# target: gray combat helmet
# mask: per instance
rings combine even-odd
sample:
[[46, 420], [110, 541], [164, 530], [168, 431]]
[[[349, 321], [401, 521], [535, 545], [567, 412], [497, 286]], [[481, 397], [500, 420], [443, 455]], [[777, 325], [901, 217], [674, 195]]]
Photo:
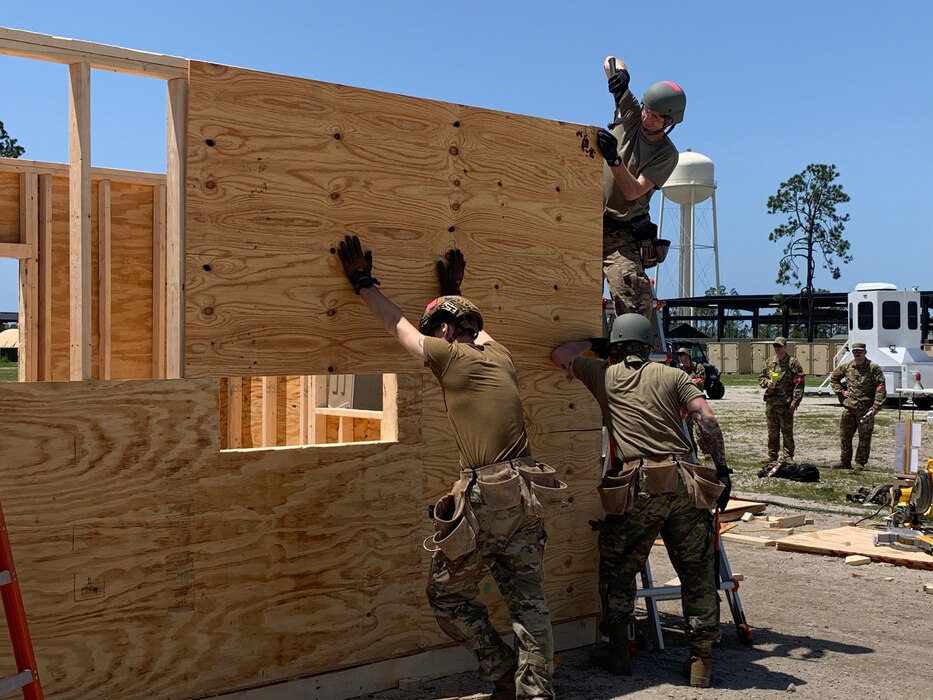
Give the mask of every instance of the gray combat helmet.
[[652, 329], [650, 321], [640, 314], [632, 313], [626, 313], [617, 317], [614, 321], [610, 332], [609, 343], [612, 344], [630, 341], [642, 343], [649, 346], [652, 342]]
[[428, 304], [419, 323], [419, 331], [424, 335], [429, 335], [433, 333], [435, 327], [444, 322], [456, 321], [462, 329], [478, 334], [483, 329], [483, 318], [481, 312], [474, 304], [464, 297], [455, 295], [446, 295], [433, 300]]
[[683, 121], [686, 103], [685, 93], [681, 87], [672, 81], [661, 81], [650, 86], [643, 96], [642, 102], [645, 107], [660, 114], [675, 125]]

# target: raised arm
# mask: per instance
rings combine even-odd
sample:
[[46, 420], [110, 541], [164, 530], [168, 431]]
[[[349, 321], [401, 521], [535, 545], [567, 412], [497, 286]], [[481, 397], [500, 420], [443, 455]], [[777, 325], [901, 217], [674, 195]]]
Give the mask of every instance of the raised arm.
[[375, 286], [380, 284], [378, 280], [372, 276], [372, 251], [363, 252], [358, 236], [346, 236], [338, 245], [338, 253], [345, 275], [353, 286], [355, 291], [380, 322], [388, 333], [392, 336], [413, 356], [420, 359], [424, 357], [424, 337], [405, 317], [399, 307], [381, 293]]

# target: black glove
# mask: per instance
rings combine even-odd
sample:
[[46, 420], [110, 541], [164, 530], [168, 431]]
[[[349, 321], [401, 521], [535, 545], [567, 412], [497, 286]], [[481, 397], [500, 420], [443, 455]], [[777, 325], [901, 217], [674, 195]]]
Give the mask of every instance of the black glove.
[[601, 153], [608, 164], [613, 167], [619, 166], [622, 162], [618, 152], [618, 142], [616, 138], [612, 133], [605, 129], [599, 129], [597, 136], [598, 147]]
[[353, 286], [356, 294], [360, 294], [361, 289], [381, 284], [372, 275], [372, 251], [366, 251], [364, 255], [358, 236], [345, 236], [345, 240], [338, 243], [338, 255], [343, 266], [345, 275]]
[[592, 352], [598, 357], [602, 359], [606, 359], [610, 356], [609, 347], [609, 342], [607, 338], [599, 337], [600, 338], [592, 337], [588, 339], [591, 344]]
[[608, 87], [609, 91], [614, 97], [617, 102], [629, 88], [630, 77], [629, 72], [624, 68], [620, 68], [608, 78]]
[[460, 287], [464, 276], [465, 266], [466, 265], [464, 257], [459, 249], [451, 249], [445, 255], [446, 262], [437, 260], [436, 267], [440, 283], [442, 296], [461, 294]]
[[718, 509], [723, 510], [727, 507], [730, 498], [732, 487], [730, 474], [733, 472], [724, 464], [717, 467], [717, 478], [724, 487], [722, 492], [716, 501]]

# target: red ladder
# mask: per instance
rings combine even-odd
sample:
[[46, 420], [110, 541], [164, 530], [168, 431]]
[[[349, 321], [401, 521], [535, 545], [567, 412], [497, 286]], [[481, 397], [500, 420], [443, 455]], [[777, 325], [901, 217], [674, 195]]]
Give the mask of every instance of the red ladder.
[[22, 689], [23, 699], [28, 700], [44, 700], [23, 603], [14, 564], [12, 552], [2, 508], [0, 504], [0, 597], [2, 601], [10, 636], [18, 673], [0, 680], [0, 698], [18, 689]]

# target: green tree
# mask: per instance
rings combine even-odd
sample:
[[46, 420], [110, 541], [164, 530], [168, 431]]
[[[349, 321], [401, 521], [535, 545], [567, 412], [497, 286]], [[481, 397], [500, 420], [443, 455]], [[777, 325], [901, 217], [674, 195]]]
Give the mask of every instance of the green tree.
[[[841, 272], [835, 258], [841, 263], [851, 262], [850, 243], [841, 236], [850, 215], [837, 213], [837, 206], [850, 201], [842, 186], [834, 182], [839, 175], [835, 165], [811, 164], [802, 171], [781, 184], [776, 194], [767, 199], [768, 214], [787, 214], [787, 220], [768, 235], [771, 242], [787, 239], [776, 280], [780, 284], [794, 284], [806, 294], [808, 307], [808, 341], [813, 342], [813, 281], [815, 274], [817, 253], [822, 257], [822, 267], [830, 272], [833, 279], [839, 279]], [[801, 267], [806, 267], [805, 279], [801, 282], [800, 273]]]
[[6, 130], [2, 122], [0, 122], [0, 157], [17, 158], [21, 156], [25, 153], [25, 149], [17, 144], [17, 140], [11, 137]]
[[[724, 320], [723, 328], [719, 330], [719, 336], [723, 338], [747, 338], [751, 336], [751, 332], [747, 322], [739, 320]], [[710, 287], [704, 292], [704, 296], [739, 296], [735, 288], [727, 289], [723, 284], [718, 287]], [[711, 337], [715, 328], [715, 321], [702, 321], [697, 323], [698, 329]], [[716, 310], [712, 309], [699, 308], [695, 310], [698, 315], [716, 316]], [[728, 309], [724, 313], [725, 317], [741, 315], [736, 309]]]

